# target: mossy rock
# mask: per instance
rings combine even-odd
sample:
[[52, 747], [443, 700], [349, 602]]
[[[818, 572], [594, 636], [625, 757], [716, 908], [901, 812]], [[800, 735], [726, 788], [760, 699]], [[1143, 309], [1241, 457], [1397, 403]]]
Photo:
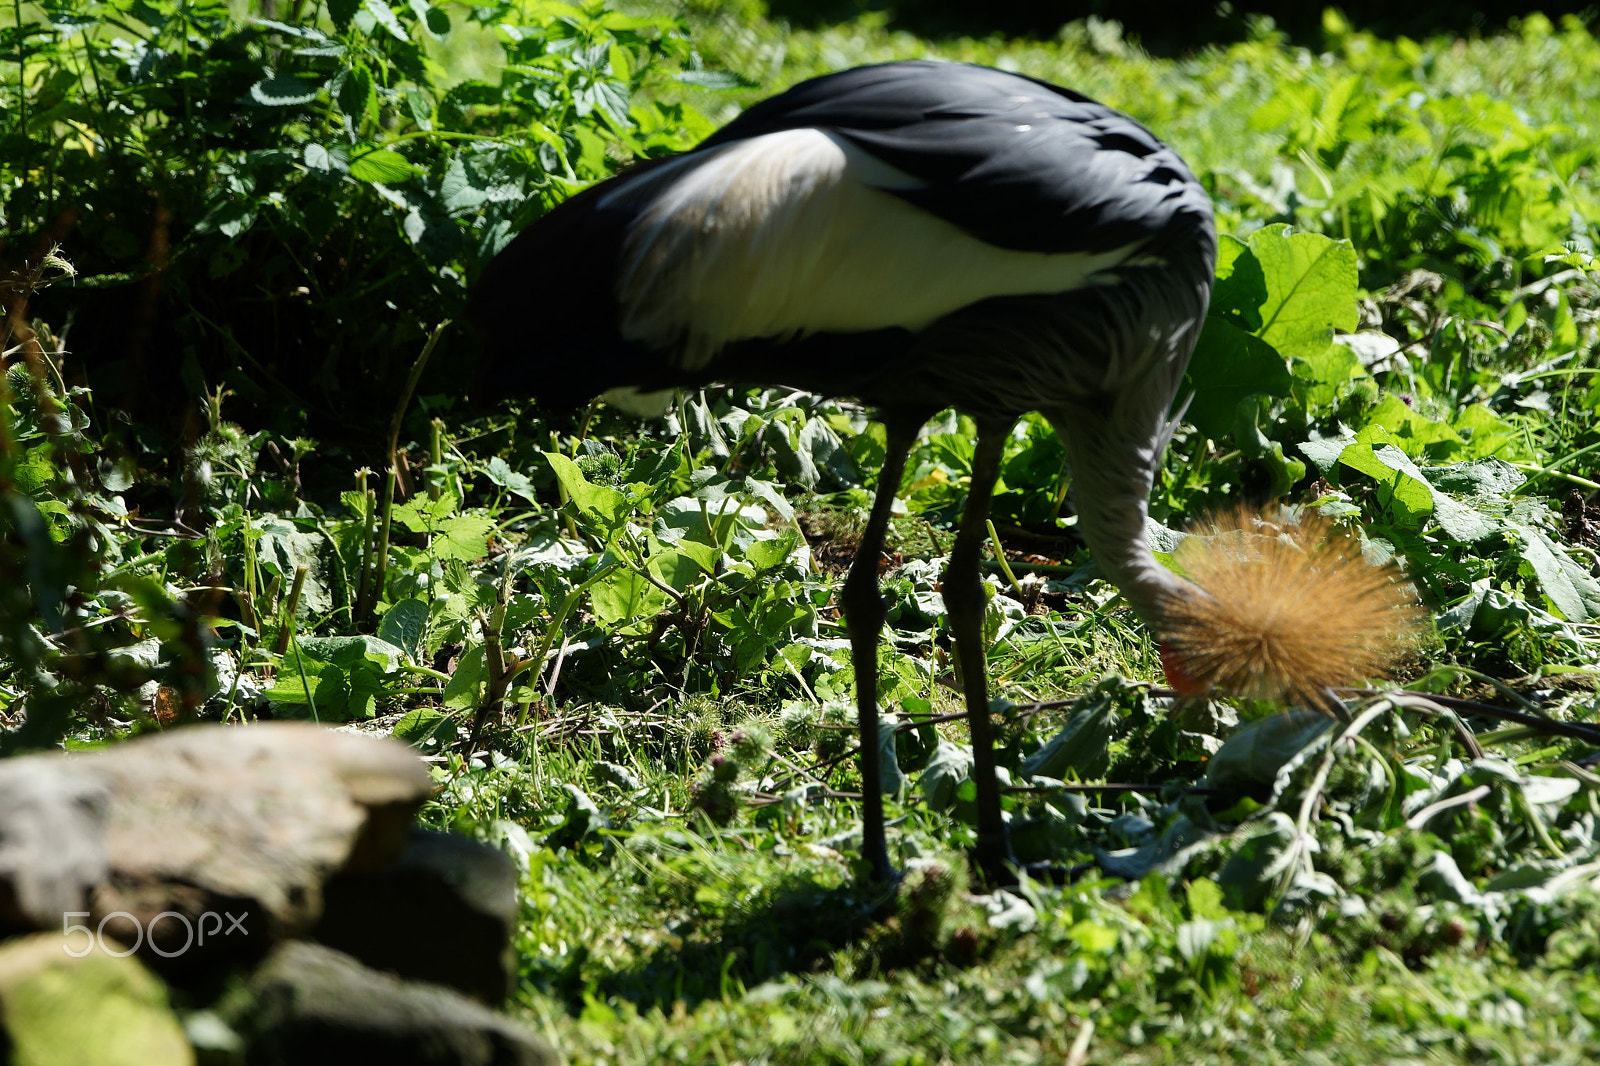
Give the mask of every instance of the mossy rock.
[[64, 949], [77, 944], [59, 935], [44, 933], [0, 944], [0, 1022], [4, 1041], [9, 1043], [11, 1066], [58, 1066], [69, 1063], [92, 1063], [103, 1066], [191, 1066], [196, 1060], [178, 1021], [168, 1008], [165, 986], [134, 958], [109, 955], [98, 944], [82, 958], [75, 958]]

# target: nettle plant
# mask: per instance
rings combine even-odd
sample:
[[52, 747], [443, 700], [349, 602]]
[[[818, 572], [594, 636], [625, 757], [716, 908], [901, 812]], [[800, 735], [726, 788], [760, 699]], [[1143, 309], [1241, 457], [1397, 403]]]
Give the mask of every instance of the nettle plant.
[[[55, 1], [19, 6], [14, 24], [0, 29], [9, 73], [0, 82], [3, 267], [18, 270], [58, 243], [80, 272], [75, 284], [47, 295], [33, 313], [58, 321], [78, 314], [77, 352], [121, 367], [136, 397], [154, 370], [172, 370], [194, 398], [223, 383], [287, 429], [307, 414], [369, 415], [393, 396], [409, 359], [435, 323], [458, 315], [466, 282], [521, 222], [631, 159], [687, 147], [710, 128], [691, 106], [647, 101], [642, 89], [733, 84], [704, 71], [676, 21], [623, 15], [599, 2], [483, 5], [452, 14], [423, 2], [263, 3], [238, 19], [223, 2]], [[461, 79], [446, 67], [455, 55], [482, 61], [498, 80]], [[134, 327], [114, 335], [98, 322], [105, 311], [132, 315]], [[363, 382], [375, 405], [351, 396]]]
[[[0, 35], [0, 275], [11, 386], [0, 395], [7, 432], [0, 478], [8, 543], [4, 706], [42, 712], [64, 669], [109, 692], [133, 691], [180, 658], [188, 672], [168, 679], [180, 711], [195, 712], [211, 687], [201, 630], [285, 661], [309, 707], [325, 661], [350, 661], [325, 696], [329, 711], [370, 713], [376, 695], [401, 692], [399, 675], [356, 664], [347, 648], [301, 655], [295, 627], [369, 628], [377, 611], [405, 597], [382, 586], [391, 546], [374, 544], [377, 508], [364, 492], [344, 518], [303, 499], [299, 464], [318, 448], [297, 434], [309, 419], [348, 421], [353, 435], [389, 414], [406, 366], [438, 323], [458, 315], [468, 280], [520, 222], [632, 159], [688, 146], [709, 128], [690, 106], [646, 100], [650, 86], [714, 88], [733, 82], [704, 71], [676, 21], [623, 15], [599, 3], [477, 6], [467, 14], [468, 47], [493, 60], [496, 81], [461, 79], [445, 71], [455, 25], [445, 11], [422, 2], [262, 5], [240, 19], [224, 4], [69, 1], [19, 5]], [[462, 514], [458, 484], [384, 516], [397, 524], [393, 568], [401, 575], [482, 557], [490, 524]], [[162, 422], [99, 420], [109, 448], [90, 429], [84, 366], [110, 403], [168, 412], [188, 405], [203, 413], [179, 450]], [[50, 744], [69, 726], [65, 714], [30, 713], [19, 743]], [[178, 533], [143, 524], [140, 512], [174, 515]], [[139, 646], [136, 656], [104, 670], [107, 648]], [[267, 428], [244, 431], [221, 416], [225, 396], [232, 416]], [[63, 642], [93, 645], [63, 660]], [[226, 600], [183, 589], [231, 589]]]

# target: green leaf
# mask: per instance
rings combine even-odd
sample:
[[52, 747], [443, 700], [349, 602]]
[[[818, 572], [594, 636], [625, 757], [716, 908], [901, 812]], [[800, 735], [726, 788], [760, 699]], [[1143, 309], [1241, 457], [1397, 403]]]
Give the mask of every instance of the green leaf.
[[603, 625], [629, 624], [652, 618], [664, 608], [667, 602], [667, 595], [643, 576], [631, 570], [617, 570], [591, 588], [591, 605], [597, 620]]
[[620, 527], [630, 513], [626, 496], [611, 487], [589, 483], [576, 463], [566, 456], [552, 452], [544, 454], [571, 504], [588, 524], [607, 535]]
[[786, 530], [776, 538], [752, 541], [746, 550], [745, 557], [759, 572], [770, 570], [783, 564], [789, 559], [796, 545], [798, 533], [792, 528]]
[[362, 8], [372, 16], [376, 23], [384, 27], [392, 35], [401, 42], [409, 43], [410, 39], [393, 10], [382, 0], [362, 0]]
[[1283, 397], [1289, 395], [1292, 379], [1287, 363], [1273, 347], [1228, 321], [1215, 316], [1208, 316], [1190, 362], [1186, 381], [1193, 395], [1186, 417], [1205, 434], [1215, 440], [1225, 440], [1231, 432], [1239, 402], [1252, 395], [1261, 394]]
[[407, 180], [416, 172], [411, 163], [398, 153], [387, 149], [370, 151], [351, 160], [349, 170], [352, 177], [364, 182], [386, 184], [398, 184]]
[[337, 102], [342, 111], [358, 124], [367, 117], [375, 117], [377, 104], [375, 85], [371, 74], [363, 66], [348, 70], [337, 96]]
[[1297, 393], [1308, 410], [1317, 411], [1336, 403], [1340, 395], [1341, 387], [1352, 381], [1370, 380], [1370, 376], [1356, 352], [1344, 344], [1330, 344], [1323, 352], [1304, 355], [1293, 362], [1292, 371], [1297, 381], [1303, 382]]
[[1218, 239], [1218, 254], [1215, 272], [1216, 276], [1208, 314], [1225, 320], [1244, 332], [1253, 334], [1261, 329], [1262, 321], [1260, 310], [1267, 298], [1266, 280], [1260, 264], [1247, 244], [1229, 235], [1220, 235]]
[[684, 536], [673, 545], [676, 550], [694, 561], [703, 572], [710, 574], [715, 572], [717, 564], [721, 557], [721, 551], [692, 536]]
[[291, 588], [298, 566], [307, 566], [307, 574], [300, 602], [301, 614], [321, 614], [333, 610], [335, 603], [327, 581], [327, 572], [324, 557], [328, 542], [322, 532], [306, 532], [293, 523], [268, 514], [257, 527], [262, 532], [257, 544], [257, 557], [264, 568], [279, 575], [285, 590]]
[[481, 705], [487, 674], [484, 651], [481, 645], [473, 645], [459, 659], [443, 694], [443, 702], [446, 707], [460, 711], [475, 710]]
[[1237, 728], [1208, 762], [1205, 778], [1207, 785], [1238, 792], [1253, 792], [1273, 785], [1281, 768], [1323, 735], [1336, 724], [1325, 715], [1309, 710], [1291, 710], [1266, 716]]
[[536, 503], [537, 499], [531, 480], [524, 475], [515, 471], [498, 455], [490, 459], [486, 469], [487, 475], [493, 483], [521, 497], [531, 503]]
[[1080, 780], [1101, 779], [1109, 767], [1109, 745], [1121, 716], [1118, 712], [1119, 700], [1110, 692], [1095, 690], [1080, 700], [1065, 726], [1040, 749], [1021, 764], [1023, 778], [1041, 776], [1064, 781], [1071, 772]]
[[358, 0], [328, 0], [328, 13], [337, 28], [342, 32], [348, 29], [350, 21], [355, 15], [359, 8]]
[[1380, 427], [1370, 426], [1363, 429], [1356, 440], [1342, 449], [1339, 459], [1341, 464], [1368, 476], [1378, 483], [1378, 500], [1383, 506], [1393, 508], [1397, 519], [1408, 528], [1417, 529], [1434, 510], [1432, 489], [1402, 450], [1392, 444], [1387, 432]]
[[428, 4], [426, 0], [408, 0], [408, 4], [428, 34], [436, 39], [442, 40], [447, 36], [450, 30], [449, 18], [445, 12]]
[[652, 555], [647, 564], [651, 572], [676, 591], [682, 592], [699, 582], [703, 575], [707, 572], [696, 560], [686, 553], [672, 550], [665, 550]]
[[609, 827], [609, 822], [594, 802], [577, 785], [565, 784], [563, 788], [567, 794], [568, 800], [561, 824], [544, 838], [543, 845], [551, 850], [574, 846], [591, 833]]
[[1526, 481], [1526, 474], [1502, 460], [1490, 458], [1425, 469], [1424, 473], [1436, 488], [1459, 495], [1478, 496], [1494, 499], [1508, 497]]
[[1412, 458], [1426, 458], [1435, 463], [1448, 460], [1461, 450], [1462, 439], [1450, 426], [1420, 414], [1391, 392], [1366, 414], [1367, 424], [1380, 426], [1389, 431], [1391, 441]]
[[970, 781], [974, 758], [970, 746], [958, 744], [940, 737], [933, 755], [918, 778], [917, 786], [930, 809], [937, 811], [947, 810], [956, 803], [960, 784]]
[[263, 78], [253, 84], [249, 90], [252, 100], [261, 105], [277, 107], [305, 105], [315, 101], [320, 87], [310, 85], [296, 77], [285, 75]]
[[1512, 459], [1516, 458], [1522, 438], [1515, 426], [1483, 404], [1472, 404], [1458, 410], [1452, 420], [1452, 426], [1465, 441], [1460, 453], [1460, 459], [1474, 459], [1495, 456]]
[[1600, 586], [1584, 567], [1574, 560], [1542, 531], [1531, 527], [1518, 525], [1514, 527], [1522, 540], [1522, 557], [1531, 567], [1551, 605], [1569, 622], [1586, 622], [1600, 617]]
[[437, 558], [470, 561], [482, 558], [487, 552], [488, 535], [495, 529], [493, 520], [482, 514], [455, 515], [444, 520], [437, 528], [430, 542], [429, 550]]
[[1335, 329], [1352, 332], [1358, 324], [1357, 298], [1359, 286], [1355, 249], [1350, 242], [1308, 232], [1298, 232], [1286, 225], [1274, 224], [1250, 234], [1249, 245], [1263, 273], [1268, 297], [1260, 308], [1262, 325], [1257, 334], [1287, 358], [1305, 358], [1323, 353], [1331, 343]]
[[442, 744], [452, 738], [455, 732], [453, 716], [435, 709], [425, 708], [408, 712], [394, 725], [393, 735], [419, 748], [432, 739]]
[[407, 599], [394, 604], [384, 614], [378, 630], [378, 637], [403, 650], [414, 663], [421, 660], [424, 651], [423, 638], [427, 625], [430, 609], [427, 603], [419, 599]]

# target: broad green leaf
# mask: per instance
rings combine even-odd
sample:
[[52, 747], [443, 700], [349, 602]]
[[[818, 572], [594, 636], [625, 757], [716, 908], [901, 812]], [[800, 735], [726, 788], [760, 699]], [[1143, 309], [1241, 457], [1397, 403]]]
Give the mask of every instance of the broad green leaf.
[[798, 535], [793, 528], [783, 531], [780, 536], [770, 539], [753, 541], [746, 550], [745, 557], [759, 572], [769, 570], [781, 565], [790, 557], [796, 544]]
[[482, 514], [455, 515], [444, 520], [435, 531], [430, 543], [430, 550], [437, 558], [470, 561], [482, 558], [486, 554], [488, 536], [495, 529], [493, 520]]
[[780, 489], [769, 482], [751, 478], [744, 481], [746, 491], [771, 505], [776, 512], [786, 521], [792, 521], [794, 516], [793, 508], [783, 495]]
[[327, 6], [329, 15], [337, 28], [342, 32], [347, 29], [351, 20], [357, 12], [360, 6], [359, 0], [328, 0]]
[[544, 838], [544, 846], [552, 850], [575, 845], [592, 833], [608, 827], [609, 823], [595, 803], [577, 785], [565, 784], [563, 788], [567, 794], [568, 800], [561, 824]]
[[1079, 780], [1095, 780], [1103, 777], [1109, 766], [1109, 745], [1121, 716], [1118, 711], [1118, 700], [1108, 692], [1092, 692], [1073, 707], [1074, 711], [1064, 727], [1041, 748], [1021, 764], [1021, 773], [1024, 778], [1041, 776], [1065, 781], [1071, 773]]
[[1272, 811], [1261, 821], [1254, 824], [1239, 840], [1235, 851], [1215, 877], [1229, 906], [1234, 909], [1257, 910], [1265, 903], [1286, 869], [1299, 837], [1295, 821], [1281, 811]]
[[1460, 453], [1460, 459], [1474, 459], [1495, 456], [1507, 459], [1516, 459], [1523, 455], [1522, 437], [1513, 425], [1482, 404], [1473, 404], [1459, 410], [1452, 421], [1453, 427], [1465, 441]]
[[1285, 225], [1275, 223], [1251, 234], [1248, 242], [1265, 278], [1267, 298], [1261, 307], [1262, 325], [1257, 334], [1286, 358], [1305, 358], [1323, 353], [1331, 343], [1334, 330], [1351, 331], [1358, 325], [1357, 298], [1359, 286], [1355, 250], [1348, 241], [1334, 240], [1320, 234], [1296, 231]]
[[408, 0], [408, 5], [428, 34], [436, 39], [442, 40], [448, 35], [450, 28], [449, 18], [444, 11], [431, 5], [425, 0]]
[[443, 495], [435, 501], [423, 495], [416, 495], [404, 503], [394, 507], [390, 515], [394, 523], [414, 533], [432, 533], [450, 516], [456, 512], [457, 501], [453, 496]]
[[306, 532], [296, 525], [269, 514], [259, 524], [261, 536], [257, 544], [257, 557], [263, 567], [278, 574], [285, 592], [292, 586], [298, 566], [307, 566], [307, 575], [302, 591], [299, 610], [304, 614], [321, 614], [332, 610], [335, 605], [328, 583], [324, 555], [329, 541], [321, 532]]
[[1541, 530], [1521, 525], [1514, 527], [1522, 540], [1522, 556], [1532, 569], [1545, 596], [1562, 617], [1571, 622], [1586, 622], [1600, 617], [1600, 584], [1588, 572], [1587, 568], [1576, 562]]
[[1296, 391], [1309, 411], [1319, 410], [1337, 402], [1342, 388], [1349, 382], [1371, 378], [1356, 351], [1343, 344], [1330, 344], [1322, 352], [1303, 355], [1293, 361], [1292, 370], [1294, 377], [1304, 384]]
[[455, 735], [454, 717], [436, 709], [424, 708], [408, 712], [394, 727], [393, 735], [415, 746], [421, 746], [431, 740], [436, 740], [443, 744]]
[[1389, 432], [1391, 441], [1413, 459], [1425, 457], [1434, 463], [1452, 459], [1461, 447], [1461, 438], [1450, 426], [1420, 414], [1391, 392], [1385, 396], [1366, 416], [1368, 425], [1379, 425]]
[[673, 548], [694, 561], [701, 570], [708, 574], [714, 573], [721, 554], [716, 548], [692, 536], [684, 536], [673, 544]]
[[672, 588], [681, 592], [698, 583], [707, 571], [694, 559], [688, 554], [674, 550], [665, 550], [652, 555], [647, 564], [651, 572]]
[[443, 694], [443, 702], [446, 707], [460, 711], [475, 710], [481, 705], [487, 674], [484, 651], [481, 645], [474, 645], [466, 650], [459, 659]]
[[[376, 91], [372, 75], [364, 68], [357, 67], [348, 71], [338, 91], [337, 100], [340, 109], [358, 125], [371, 114], [375, 115], [377, 106]], [[367, 180], [385, 180], [383, 179], [363, 179]]]
[[269, 106], [298, 106], [311, 103], [316, 99], [319, 88], [290, 75], [281, 75], [262, 79], [251, 86], [249, 95], [258, 104]]
[[1300, 442], [1296, 447], [1323, 475], [1328, 475], [1339, 462], [1340, 456], [1349, 442], [1341, 439], [1326, 439]]
[[499, 456], [493, 456], [487, 465], [486, 472], [492, 482], [532, 503], [536, 503], [537, 499], [531, 480], [526, 476], [511, 469], [509, 465]]
[[1459, 496], [1481, 496], [1493, 499], [1502, 499], [1511, 495], [1526, 481], [1526, 474], [1502, 460], [1489, 458], [1443, 466], [1426, 468], [1424, 472], [1434, 487]]
[[1336, 724], [1325, 715], [1309, 710], [1291, 710], [1266, 716], [1237, 728], [1208, 762], [1205, 778], [1207, 784], [1232, 791], [1249, 792], [1272, 786], [1281, 768]]
[[947, 810], [956, 803], [958, 787], [963, 783], [970, 780], [974, 759], [970, 746], [955, 743], [941, 737], [932, 756], [919, 777], [917, 786], [930, 809], [937, 811]]
[[1397, 517], [1412, 528], [1418, 528], [1430, 513], [1449, 537], [1463, 543], [1475, 543], [1499, 531], [1500, 522], [1494, 515], [1483, 513], [1434, 488], [1425, 475], [1393, 441], [1381, 426], [1368, 425], [1340, 455], [1341, 463], [1366, 473], [1379, 482], [1378, 497], [1385, 506], [1393, 505]]
[[228, 237], [236, 237], [250, 229], [258, 215], [254, 205], [241, 201], [228, 200], [216, 205], [196, 224], [196, 233], [207, 233], [216, 232]]
[[619, 527], [628, 518], [629, 510], [626, 497], [620, 492], [607, 486], [593, 484], [586, 479], [577, 464], [561, 453], [543, 453], [572, 505], [587, 522], [606, 535]]
[[591, 605], [597, 620], [604, 625], [624, 625], [655, 617], [667, 604], [667, 595], [641, 575], [633, 571], [622, 569], [614, 572], [591, 588]]
[[421, 660], [424, 650], [423, 639], [429, 616], [429, 604], [419, 599], [407, 599], [394, 604], [384, 613], [377, 636], [404, 651], [413, 662]]
[[1378, 483], [1378, 500], [1383, 506], [1393, 508], [1396, 517], [1405, 527], [1417, 529], [1434, 511], [1434, 496], [1430, 486], [1404, 452], [1393, 444], [1387, 432], [1380, 427], [1370, 426], [1363, 429], [1355, 441], [1346, 446], [1340, 453], [1339, 463], [1370, 477]]
[[1261, 308], [1267, 300], [1266, 280], [1260, 264], [1247, 244], [1229, 235], [1220, 235], [1218, 241], [1218, 256], [1215, 270], [1216, 276], [1208, 313], [1221, 318], [1246, 333], [1255, 334], [1262, 328]]
[[1187, 384], [1193, 395], [1186, 417], [1203, 432], [1214, 440], [1226, 440], [1233, 427], [1239, 401], [1260, 393], [1282, 397], [1289, 395], [1292, 379], [1285, 359], [1268, 344], [1237, 326], [1216, 316], [1208, 316], [1188, 367]]
[[380, 149], [357, 156], [350, 161], [349, 169], [350, 175], [360, 181], [390, 185], [402, 183], [409, 179], [416, 171], [412, 164], [396, 151]]
[[395, 13], [384, 0], [362, 0], [361, 8], [372, 16], [376, 23], [382, 26], [392, 35], [401, 42], [409, 43], [410, 39]]
[[880, 761], [880, 790], [884, 795], [899, 796], [906, 785], [905, 779], [899, 767], [896, 740], [896, 723], [881, 717], [878, 723], [878, 738]]

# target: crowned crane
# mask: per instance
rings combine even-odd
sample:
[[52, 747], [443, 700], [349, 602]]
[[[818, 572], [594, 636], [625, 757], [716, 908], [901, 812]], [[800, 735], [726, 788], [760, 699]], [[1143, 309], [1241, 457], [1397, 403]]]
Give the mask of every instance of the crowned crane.
[[[886, 429], [886, 449], [873, 505], [841, 596], [857, 683], [863, 806], [863, 855], [878, 879], [893, 878], [884, 825], [875, 678], [883, 612], [878, 567], [906, 460], [922, 423], [947, 406], [972, 416], [978, 429], [969, 492], [943, 584], [973, 742], [980, 868], [1003, 878], [1010, 856], [992, 747], [980, 566], [991, 496], [1008, 434], [1021, 414], [1041, 411], [1065, 441], [1075, 488], [1079, 530], [1100, 569], [1159, 636], [1168, 618], [1197, 616], [1206, 595], [1155, 560], [1145, 540], [1147, 497], [1175, 422], [1173, 402], [1208, 307], [1217, 245], [1210, 198], [1176, 153], [1133, 119], [1080, 94], [1035, 79], [976, 66], [916, 60], [857, 68], [809, 80], [750, 108], [688, 153], [642, 163], [572, 197], [524, 229], [492, 262], [475, 288], [472, 315], [488, 336], [494, 388], [570, 408], [597, 395], [645, 394], [712, 383], [786, 386], [869, 403]], [[1163, 657], [1176, 686], [1197, 687], [1180, 654]]]

